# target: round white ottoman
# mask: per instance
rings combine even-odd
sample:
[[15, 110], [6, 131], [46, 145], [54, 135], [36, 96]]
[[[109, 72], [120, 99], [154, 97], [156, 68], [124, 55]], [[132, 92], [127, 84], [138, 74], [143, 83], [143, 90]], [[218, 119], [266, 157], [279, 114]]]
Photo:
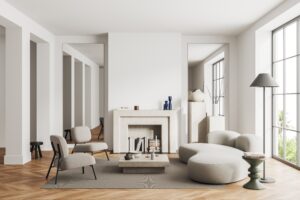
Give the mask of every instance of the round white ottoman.
[[204, 153], [199, 153], [195, 155], [188, 160], [188, 170], [189, 176], [192, 180], [203, 183], [212, 184], [225, 184], [239, 181], [247, 177], [249, 165], [241, 157], [232, 155], [225, 153], [220, 152], [212, 154], [208, 152], [202, 152]]

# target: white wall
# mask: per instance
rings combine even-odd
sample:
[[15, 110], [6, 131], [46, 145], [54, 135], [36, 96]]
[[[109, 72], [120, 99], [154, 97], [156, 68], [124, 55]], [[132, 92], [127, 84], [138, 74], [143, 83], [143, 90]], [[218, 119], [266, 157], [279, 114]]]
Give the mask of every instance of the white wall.
[[189, 90], [201, 89], [202, 92], [204, 89], [204, 66], [203, 62], [196, 62], [198, 63], [189, 64], [189, 81]]
[[5, 29], [2, 27], [0, 27], [1, 31], [0, 29], [0, 147], [5, 147], [5, 105]]
[[127, 106], [131, 108], [135, 105], [139, 105], [141, 109], [162, 109], [163, 101], [169, 96], [173, 96], [174, 102], [174, 108], [179, 108], [181, 104], [181, 85], [182, 81], [181, 74], [181, 35], [177, 33], [109, 33], [109, 53], [108, 64], [109, 62], [108, 73], [108, 111], [110, 112], [109, 123], [109, 127], [105, 131], [105, 138], [110, 147], [112, 147], [112, 110], [120, 108], [122, 106]]

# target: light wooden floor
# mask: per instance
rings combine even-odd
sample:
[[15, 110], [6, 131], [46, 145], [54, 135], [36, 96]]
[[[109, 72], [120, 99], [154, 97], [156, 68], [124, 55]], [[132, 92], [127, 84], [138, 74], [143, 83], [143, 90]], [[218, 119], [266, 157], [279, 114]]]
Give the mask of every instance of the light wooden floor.
[[[45, 177], [52, 156], [52, 152], [44, 152], [44, 157], [40, 160], [34, 160], [23, 166], [5, 166], [0, 163], [0, 199], [6, 199], [4, 200], [14, 199], [123, 199], [158, 199], [162, 200], [166, 199], [170, 200], [175, 199], [187, 199], [238, 200], [250, 199], [248, 200], [262, 199], [275, 200], [279, 199], [284, 200], [296, 200], [300, 199], [300, 171], [292, 168], [272, 159], [267, 161], [268, 170], [268, 174], [276, 179], [276, 183], [267, 185], [265, 190], [259, 191], [255, 191], [243, 189], [242, 186], [248, 179], [237, 183], [226, 185], [221, 189], [134, 189], [39, 189], [46, 182]], [[95, 155], [96, 157], [105, 158], [104, 154], [100, 153]], [[50, 176], [50, 177], [54, 177], [54, 169]]]

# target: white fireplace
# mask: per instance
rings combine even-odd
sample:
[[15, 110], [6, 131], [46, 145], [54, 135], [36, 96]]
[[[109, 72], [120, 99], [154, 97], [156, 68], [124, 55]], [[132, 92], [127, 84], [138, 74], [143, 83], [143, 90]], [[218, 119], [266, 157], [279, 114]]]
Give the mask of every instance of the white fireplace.
[[113, 115], [113, 149], [114, 153], [122, 153], [127, 152], [133, 148], [129, 146], [129, 137], [134, 138], [139, 137], [143, 137], [150, 138], [155, 136], [159, 134], [161, 153], [176, 153], [178, 145], [178, 140], [177, 142], [178, 134], [177, 111], [175, 110], [166, 111], [160, 110], [114, 110]]
[[[130, 125], [129, 123], [128, 128], [128, 151], [131, 152], [136, 151], [140, 151], [147, 152], [149, 147], [150, 140], [154, 140], [152, 142], [155, 140], [155, 146], [158, 147], [154, 150], [157, 152], [161, 152], [161, 146], [162, 146], [160, 142], [162, 138], [162, 126], [160, 125], [144, 125], [146, 124], [138, 125]], [[142, 144], [138, 145], [139, 141]]]

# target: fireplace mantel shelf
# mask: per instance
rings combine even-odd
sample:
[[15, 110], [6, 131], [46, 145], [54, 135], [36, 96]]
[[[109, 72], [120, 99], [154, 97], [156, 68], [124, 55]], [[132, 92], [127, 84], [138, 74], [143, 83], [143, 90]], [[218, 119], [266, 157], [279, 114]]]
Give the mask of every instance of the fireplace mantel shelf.
[[113, 110], [113, 142], [114, 140], [113, 149], [114, 153], [122, 153], [127, 152], [128, 148], [127, 144], [128, 132], [128, 126], [133, 125], [162, 125], [162, 153], [175, 153], [178, 147], [178, 141], [177, 143], [178, 133], [178, 122], [177, 124], [178, 112], [180, 110]]
[[164, 116], [168, 116], [172, 115], [177, 114], [178, 110], [114, 110], [114, 115], [119, 115], [120, 117], [125, 116], [159, 116], [157, 117]]

